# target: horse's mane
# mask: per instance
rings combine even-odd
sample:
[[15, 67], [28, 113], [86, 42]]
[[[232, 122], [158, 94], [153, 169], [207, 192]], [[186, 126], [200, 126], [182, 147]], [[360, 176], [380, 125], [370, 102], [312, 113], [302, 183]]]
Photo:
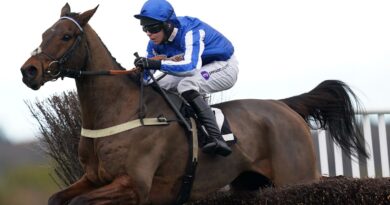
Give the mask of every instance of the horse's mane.
[[[95, 33], [97, 37], [104, 47], [105, 49], [108, 53], [111, 56], [112, 60], [116, 66], [119, 70], [126, 70], [116, 59], [112, 54], [103, 41], [94, 29], [90, 26], [91, 30]], [[129, 78], [135, 82], [139, 83], [138, 81], [140, 73], [141, 72], [135, 72], [127, 76], [131, 77]], [[79, 15], [79, 13], [73, 12], [64, 15], [73, 18], [74, 18]]]
[[[118, 68], [118, 69], [122, 70], [126, 70], [116, 59], [111, 53], [110, 51], [104, 43], [98, 34], [95, 32], [99, 40], [103, 45], [105, 49], [111, 57], [113, 62], [115, 63]], [[134, 72], [128, 75], [131, 80], [137, 83], [139, 83], [138, 79], [139, 79], [140, 72], [136, 71], [138, 72]]]

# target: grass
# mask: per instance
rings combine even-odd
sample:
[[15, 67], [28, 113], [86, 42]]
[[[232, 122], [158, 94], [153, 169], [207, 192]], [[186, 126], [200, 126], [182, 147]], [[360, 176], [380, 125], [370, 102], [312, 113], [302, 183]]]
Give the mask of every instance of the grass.
[[6, 170], [4, 174], [0, 176], [0, 204], [19, 205], [38, 205], [47, 204], [47, 199], [55, 192], [59, 189], [50, 176], [51, 168], [47, 165], [25, 165], [11, 168]]

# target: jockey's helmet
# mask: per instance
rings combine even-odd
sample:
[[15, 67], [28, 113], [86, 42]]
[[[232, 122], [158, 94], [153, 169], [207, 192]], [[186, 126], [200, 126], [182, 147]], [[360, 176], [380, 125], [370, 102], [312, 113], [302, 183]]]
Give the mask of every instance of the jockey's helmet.
[[164, 0], [149, 0], [144, 3], [144, 4], [141, 10], [140, 14], [134, 15], [135, 18], [140, 19], [140, 24], [143, 26], [153, 25], [154, 24], [166, 22], [172, 22], [177, 20], [177, 18], [174, 10], [172, 6], [168, 1]]

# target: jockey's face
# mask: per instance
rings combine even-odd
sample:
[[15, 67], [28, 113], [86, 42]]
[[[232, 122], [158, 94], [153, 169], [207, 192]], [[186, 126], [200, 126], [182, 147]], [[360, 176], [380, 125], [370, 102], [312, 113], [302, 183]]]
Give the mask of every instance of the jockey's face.
[[150, 39], [152, 41], [156, 44], [161, 44], [163, 42], [164, 38], [164, 32], [163, 25], [161, 24], [153, 24], [155, 25], [143, 26], [143, 31], [146, 32], [147, 35]]
[[164, 39], [164, 35], [165, 35], [163, 30], [160, 31], [156, 33], [151, 33], [148, 31], [146, 31], [146, 33], [150, 40], [154, 42], [154, 44], [158, 44], [157, 45], [162, 43]]

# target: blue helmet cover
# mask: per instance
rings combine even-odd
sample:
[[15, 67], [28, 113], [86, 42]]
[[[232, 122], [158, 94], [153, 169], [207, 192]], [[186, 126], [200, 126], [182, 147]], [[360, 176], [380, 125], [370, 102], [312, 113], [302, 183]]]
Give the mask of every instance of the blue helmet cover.
[[144, 3], [144, 4], [141, 10], [140, 14], [134, 15], [134, 17], [138, 19], [147, 18], [151, 18], [160, 21], [164, 22], [169, 21], [176, 21], [177, 19], [175, 12], [172, 6], [168, 1], [164, 0], [149, 0]]

